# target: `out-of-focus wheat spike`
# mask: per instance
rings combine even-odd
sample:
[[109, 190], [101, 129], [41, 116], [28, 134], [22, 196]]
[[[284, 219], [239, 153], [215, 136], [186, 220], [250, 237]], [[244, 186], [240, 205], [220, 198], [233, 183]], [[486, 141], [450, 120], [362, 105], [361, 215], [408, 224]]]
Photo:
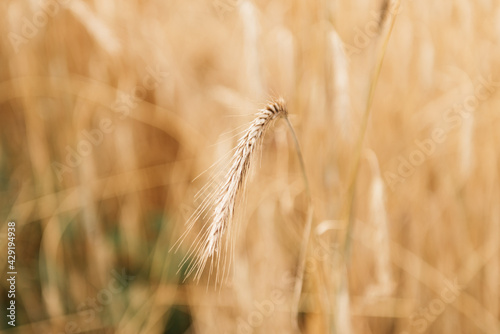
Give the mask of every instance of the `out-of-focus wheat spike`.
[[500, 7], [497, 7], [496, 12], [495, 10], [494, 20], [495, 24], [494, 25], [495, 35], [497, 40], [500, 41]]
[[[210, 219], [204, 225], [189, 249], [185, 258], [181, 265], [185, 264], [191, 255], [197, 255], [197, 259], [188, 265], [187, 274], [195, 273], [195, 280], [199, 280], [210, 258], [210, 274], [217, 268], [216, 283], [221, 283], [228, 274], [227, 270], [231, 263], [233, 246], [231, 238], [232, 223], [237, 202], [245, 185], [247, 175], [256, 151], [266, 132], [277, 118], [287, 116], [287, 109], [283, 99], [277, 99], [258, 112], [255, 118], [245, 133], [239, 140], [229, 168], [224, 177], [224, 181], [212, 191], [197, 209], [189, 220], [187, 229], [176, 245], [183, 241], [190, 229], [194, 227], [195, 222], [201, 219], [206, 215]], [[228, 243], [223, 244], [223, 239], [226, 234]], [[214, 263], [215, 254], [220, 251], [217, 257]]]
[[381, 177], [378, 160], [376, 155], [372, 150], [367, 150], [366, 155], [370, 164], [373, 176], [370, 192], [370, 204], [369, 209], [373, 232], [372, 244], [369, 248], [376, 252], [375, 261], [375, 284], [368, 288], [366, 297], [369, 299], [387, 295], [391, 293], [394, 287], [394, 283], [391, 275], [390, 258], [390, 245], [387, 215], [385, 205], [385, 198], [384, 183]]
[[459, 156], [460, 176], [464, 182], [469, 176], [472, 168], [473, 168], [474, 160], [473, 144], [474, 128], [474, 115], [475, 109], [468, 112], [467, 116], [463, 120], [463, 124], [461, 128], [459, 142]]
[[244, 34], [243, 39], [244, 49], [245, 65], [246, 71], [243, 77], [245, 86], [249, 94], [254, 98], [262, 98], [264, 89], [263, 88], [260, 70], [260, 56], [258, 44], [260, 29], [257, 14], [257, 10], [252, 2], [247, 0], [245, 0], [240, 2], [239, 12], [243, 25], [243, 32]]
[[419, 36], [421, 40], [420, 44], [418, 62], [418, 74], [421, 84], [427, 89], [432, 85], [435, 74], [434, 70], [435, 68], [435, 47], [433, 43], [432, 39], [428, 30], [429, 29], [422, 25]]
[[283, 26], [278, 26], [268, 34], [266, 45], [272, 52], [266, 56], [273, 58], [273, 68], [275, 68], [277, 75], [273, 78], [278, 84], [280, 91], [285, 91], [285, 96], [292, 94], [294, 88], [296, 83], [296, 63], [295, 51], [296, 41], [294, 36], [290, 30]]
[[333, 68], [333, 109], [335, 117], [336, 125], [340, 128], [340, 132], [344, 139], [348, 139], [348, 135], [350, 132], [351, 113], [350, 109], [351, 107], [349, 89], [349, 79], [348, 62], [343, 43], [340, 37], [334, 29], [331, 29], [329, 36], [330, 45], [332, 54]]
[[121, 45], [111, 30], [99, 17], [95, 15], [85, 2], [78, 0], [71, 0], [67, 7], [94, 38], [102, 48], [112, 55], [115, 55], [119, 53], [121, 49]]

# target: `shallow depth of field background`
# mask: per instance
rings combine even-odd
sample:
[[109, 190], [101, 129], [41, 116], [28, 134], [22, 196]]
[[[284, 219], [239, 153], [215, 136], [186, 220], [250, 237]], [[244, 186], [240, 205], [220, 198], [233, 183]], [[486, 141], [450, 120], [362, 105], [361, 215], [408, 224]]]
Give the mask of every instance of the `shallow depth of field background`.
[[[250, 174], [244, 202], [237, 208], [239, 232], [231, 282], [216, 291], [205, 276], [198, 285], [176, 270], [194, 233], [176, 254], [169, 251], [198, 203], [194, 197], [219, 165], [192, 181], [229, 152], [252, 115], [272, 97], [284, 96], [304, 155], [315, 211], [299, 309], [301, 333], [500, 333], [500, 5], [495, 1], [404, 1], [397, 14], [383, 1], [268, 1], [202, 0], [181, 1], [49, 0], [41, 8], [39, 1], [3, 0], [0, 5], [0, 217], [0, 309], [7, 308], [7, 221], [16, 221], [16, 328], [11, 329], [2, 310], [0, 328], [11, 333], [294, 333], [291, 318], [293, 289], [308, 206], [304, 184], [290, 133], [282, 120], [267, 135]], [[377, 84], [361, 151], [357, 149], [373, 73], [393, 14], [397, 15]], [[358, 155], [359, 165], [353, 197], [349, 190]]]

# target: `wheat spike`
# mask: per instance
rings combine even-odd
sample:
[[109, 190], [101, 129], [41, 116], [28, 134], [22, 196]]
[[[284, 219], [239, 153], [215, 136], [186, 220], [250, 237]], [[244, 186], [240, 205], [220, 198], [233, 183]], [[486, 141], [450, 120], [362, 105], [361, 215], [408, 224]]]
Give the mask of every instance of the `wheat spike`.
[[[188, 221], [186, 230], [177, 244], [177, 248], [197, 221], [208, 217], [202, 228], [189, 249], [181, 265], [182, 267], [191, 256], [195, 255], [198, 259], [188, 264], [187, 277], [195, 271], [195, 280], [199, 281], [209, 259], [211, 259], [210, 274], [212, 273], [215, 255], [219, 253], [216, 261], [217, 269], [219, 269], [222, 261], [222, 274], [217, 270], [216, 282], [221, 283], [226, 274], [227, 265], [231, 262], [234, 245], [230, 237], [223, 242], [224, 235], [230, 235], [234, 215], [235, 207], [245, 185], [248, 172], [255, 154], [266, 132], [279, 117], [287, 117], [288, 112], [284, 100], [280, 98], [269, 104], [258, 112], [255, 118], [239, 140], [230, 161], [230, 166], [224, 176], [222, 183], [218, 184], [212, 180], [203, 192], [213, 184], [217, 185], [214, 190], [208, 190], [208, 194]], [[221, 247], [224, 242], [224, 248]]]

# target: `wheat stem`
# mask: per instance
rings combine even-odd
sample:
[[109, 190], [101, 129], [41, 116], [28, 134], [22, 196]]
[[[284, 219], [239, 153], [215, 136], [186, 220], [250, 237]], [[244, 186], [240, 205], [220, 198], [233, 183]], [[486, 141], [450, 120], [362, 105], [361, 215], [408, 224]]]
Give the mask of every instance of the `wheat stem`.
[[311, 229], [312, 225], [313, 209], [309, 183], [306, 172], [304, 160], [296, 134], [292, 125], [287, 117], [285, 119], [291, 133], [299, 161], [301, 170], [305, 185], [308, 204], [308, 209], [305, 229], [299, 256], [299, 261], [296, 280], [294, 289], [294, 293], [291, 316], [292, 316], [292, 323], [296, 324], [298, 330], [298, 320], [296, 323], [295, 319], [298, 319], [298, 312], [305, 268], [306, 258]]

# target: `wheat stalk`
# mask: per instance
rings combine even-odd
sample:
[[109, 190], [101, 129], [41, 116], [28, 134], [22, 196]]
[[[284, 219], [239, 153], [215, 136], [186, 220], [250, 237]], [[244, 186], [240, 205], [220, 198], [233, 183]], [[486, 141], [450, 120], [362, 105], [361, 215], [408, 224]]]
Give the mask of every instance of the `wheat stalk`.
[[193, 255], [198, 256], [196, 260], [188, 265], [186, 277], [195, 272], [195, 280], [198, 282], [210, 258], [210, 274], [212, 273], [215, 255], [219, 252], [223, 243], [224, 247], [217, 258], [216, 266], [218, 270], [222, 260], [223, 270], [219, 277], [219, 269], [217, 273], [216, 283], [221, 283], [225, 276], [227, 265], [231, 262], [234, 245], [230, 239], [225, 244], [222, 240], [225, 235], [231, 235], [231, 229], [236, 205], [244, 188], [249, 170], [256, 152], [266, 132], [279, 117], [287, 117], [288, 112], [284, 100], [280, 98], [271, 102], [257, 113], [255, 118], [239, 140], [230, 162], [230, 166], [220, 184], [214, 179], [205, 186], [202, 192], [206, 192], [212, 185], [216, 185], [215, 190], [209, 190], [206, 197], [188, 221], [186, 230], [174, 247], [178, 247], [198, 220], [208, 218], [189, 249], [180, 266], [184, 266]]

